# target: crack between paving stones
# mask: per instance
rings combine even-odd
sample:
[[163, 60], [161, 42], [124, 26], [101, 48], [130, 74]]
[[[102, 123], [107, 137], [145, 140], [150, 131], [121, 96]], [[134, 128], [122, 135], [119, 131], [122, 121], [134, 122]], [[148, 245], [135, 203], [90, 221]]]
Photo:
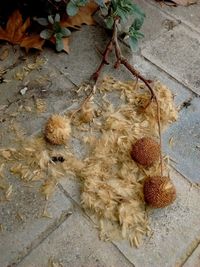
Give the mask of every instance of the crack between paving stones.
[[65, 80], [66, 79], [70, 82], [76, 87], [79, 88], [79, 85], [77, 84], [73, 81], [71, 79], [64, 71], [60, 70], [57, 66], [53, 64], [59, 73], [63, 76], [64, 76]]
[[175, 266], [177, 267], [181, 267], [184, 266], [184, 265], [192, 255], [197, 248], [200, 244], [200, 237], [199, 240], [194, 240], [187, 249], [183, 256], [182, 256]]
[[[82, 208], [77, 201], [73, 199], [70, 195], [63, 187], [60, 183], [58, 183], [58, 187], [65, 196], [70, 199], [79, 212], [81, 212], [82, 215], [91, 223], [95, 226], [97, 227], [97, 226], [88, 215], [84, 212]], [[136, 267], [126, 256], [117, 246], [116, 244], [111, 241], [110, 242], [117, 250], [127, 261], [128, 263], [132, 265], [132, 267]]]
[[[184, 83], [180, 81], [169, 73], [153, 62], [149, 59], [143, 55], [142, 56], [141, 52], [137, 55], [139, 56], [144, 60], [154, 66], [160, 71], [164, 73], [170, 77], [168, 78], [170, 78], [177, 82], [185, 87], [185, 89], [190, 90], [188, 91], [192, 94], [191, 98], [191, 102], [195, 97], [200, 97], [200, 95], [194, 91], [189, 86], [184, 84]], [[131, 51], [131, 50], [128, 44], [121, 39], [120, 38], [120, 42], [125, 46]]]
[[188, 89], [190, 93], [191, 93], [193, 98], [198, 97], [200, 97], [200, 95], [194, 91], [190, 87], [179, 80], [166, 71], [146, 57], [144, 55], [140, 54], [141, 57], [146, 61], [153, 65], [159, 70], [160, 70], [165, 73], [172, 79], [182, 85], [187, 89]]
[[[168, 16], [172, 19], [175, 19], [176, 21], [180, 21], [183, 26], [185, 26], [191, 30], [199, 35], [200, 34], [200, 30], [199, 32], [198, 29], [196, 26], [192, 25], [190, 25], [187, 21], [183, 20], [177, 18], [176, 15], [174, 15], [170, 13], [169, 12], [162, 9], [157, 5], [156, 4], [151, 2], [152, 3], [146, 3], [150, 6], [154, 7], [159, 10], [162, 14], [164, 14]], [[179, 25], [178, 23], [177, 27]], [[194, 27], [196, 28], [193, 28]]]
[[182, 172], [178, 170], [177, 167], [173, 166], [175, 165], [170, 164], [170, 167], [174, 170], [181, 176], [182, 176], [183, 179], [190, 184], [190, 186], [194, 188], [199, 191], [200, 190], [200, 186], [196, 185], [194, 182], [190, 181], [188, 177], [187, 178], [184, 174], [180, 173]]
[[19, 252], [19, 258], [18, 258], [12, 262], [9, 266], [16, 267], [26, 258], [29, 256], [32, 251], [33, 251], [50, 236], [57, 228], [61, 225], [73, 214], [71, 210], [66, 211], [62, 212], [61, 216], [51, 225], [34, 240], [26, 249], [26, 252], [21, 252], [21, 256]]

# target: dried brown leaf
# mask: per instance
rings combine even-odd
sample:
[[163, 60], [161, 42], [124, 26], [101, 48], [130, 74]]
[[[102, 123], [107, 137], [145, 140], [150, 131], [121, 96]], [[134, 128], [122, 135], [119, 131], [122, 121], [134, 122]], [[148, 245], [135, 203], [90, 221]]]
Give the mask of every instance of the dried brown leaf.
[[24, 23], [22, 17], [22, 16], [19, 10], [15, 10], [11, 15], [9, 18], [5, 29], [4, 30], [1, 26], [0, 29], [0, 40], [4, 40], [9, 42], [12, 44], [18, 44], [22, 47], [26, 48], [27, 49], [33, 48], [41, 50], [44, 43], [44, 42], [43, 38], [42, 40], [39, 35], [27, 36], [26, 32], [30, 25], [30, 18], [27, 18]]
[[78, 28], [83, 24], [90, 25], [95, 25], [95, 22], [92, 16], [97, 9], [98, 7], [96, 3], [92, 2], [90, 2], [85, 6], [80, 8], [78, 14], [72, 17], [67, 17], [62, 19], [61, 24], [64, 27], [69, 27], [77, 29]]
[[9, 49], [7, 48], [8, 47], [4, 48], [0, 55], [0, 60], [3, 61], [8, 57], [9, 53]]

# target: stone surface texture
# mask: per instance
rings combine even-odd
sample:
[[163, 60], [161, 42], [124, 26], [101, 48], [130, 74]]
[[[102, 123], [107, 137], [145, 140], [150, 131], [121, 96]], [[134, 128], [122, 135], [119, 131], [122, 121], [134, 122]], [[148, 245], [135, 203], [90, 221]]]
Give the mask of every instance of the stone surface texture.
[[[122, 39], [120, 43], [123, 53], [134, 66], [148, 79], [159, 80], [171, 89], [175, 98], [175, 102], [179, 109], [179, 119], [163, 135], [163, 151], [171, 158], [171, 177], [177, 187], [177, 199], [173, 205], [164, 209], [149, 210], [153, 232], [151, 237], [145, 239], [143, 246], [137, 249], [130, 247], [128, 243], [123, 241], [105, 243], [98, 239], [97, 226], [81, 207], [80, 199], [81, 189], [81, 181], [69, 176], [63, 178], [57, 186], [55, 193], [49, 201], [45, 201], [39, 190], [40, 182], [34, 182], [31, 186], [13, 175], [7, 175], [7, 179], [13, 187], [10, 201], [2, 201], [2, 191], [0, 187], [0, 267], [9, 267], [13, 266], [26, 267], [91, 267], [111, 267], [115, 266], [156, 267], [200, 267], [200, 261], [200, 186], [200, 170], [199, 166], [200, 156], [200, 53], [200, 3], [186, 7], [170, 7], [153, 0], [146, 1], [135, 0], [143, 8], [147, 16], [143, 29], [145, 36], [137, 53], [133, 54], [126, 43]], [[80, 31], [73, 32], [70, 45], [70, 54], [56, 53], [49, 48], [45, 48], [43, 52], [25, 55], [23, 51], [16, 47], [17, 54], [10, 45], [0, 42], [0, 54], [6, 46], [9, 50], [9, 57], [1, 62], [1, 69], [8, 69], [0, 85], [0, 149], [14, 145], [16, 141], [14, 137], [17, 131], [23, 131], [24, 136], [30, 136], [43, 131], [45, 122], [52, 113], [63, 113], [67, 110], [76, 108], [86, 96], [86, 92], [77, 93], [79, 86], [89, 79], [101, 61], [101, 56], [97, 49], [103, 51], [110, 37], [108, 32], [100, 25], [94, 26], [83, 26]], [[132, 78], [125, 68], [114, 69], [114, 54], [109, 57], [109, 65], [105, 66], [101, 78], [105, 75], [111, 75], [118, 79], [126, 80]], [[74, 140], [73, 146], [81, 157], [81, 148], [78, 140]], [[114, 106], [118, 102], [117, 96], [110, 95]], [[43, 216], [45, 208], [49, 212], [51, 219]], [[21, 59], [15, 64], [18, 54]]]

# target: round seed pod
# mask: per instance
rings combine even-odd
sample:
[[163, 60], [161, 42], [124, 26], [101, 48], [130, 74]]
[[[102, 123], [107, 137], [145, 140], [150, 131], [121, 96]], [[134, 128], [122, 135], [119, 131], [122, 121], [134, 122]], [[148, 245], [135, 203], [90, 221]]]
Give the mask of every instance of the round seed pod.
[[89, 111], [85, 110], [87, 111], [82, 111], [81, 116], [80, 114], [80, 118], [81, 122], [86, 123], [91, 122], [93, 120], [93, 116], [94, 116], [92, 111], [88, 110]]
[[173, 203], [176, 198], [176, 189], [170, 178], [165, 176], [161, 177], [162, 176], [154, 176], [147, 178], [144, 184], [143, 190], [145, 202], [151, 206], [155, 208], [162, 208], [167, 206]]
[[59, 115], [52, 115], [48, 120], [45, 127], [45, 137], [48, 142], [52, 144], [57, 145], [65, 144], [69, 138], [71, 132], [71, 128], [69, 119]]
[[160, 146], [156, 141], [151, 138], [147, 137], [140, 138], [142, 139], [137, 140], [135, 144], [133, 144], [131, 152], [131, 156], [133, 160], [142, 165], [146, 167], [148, 167], [152, 165], [159, 159], [160, 155]]

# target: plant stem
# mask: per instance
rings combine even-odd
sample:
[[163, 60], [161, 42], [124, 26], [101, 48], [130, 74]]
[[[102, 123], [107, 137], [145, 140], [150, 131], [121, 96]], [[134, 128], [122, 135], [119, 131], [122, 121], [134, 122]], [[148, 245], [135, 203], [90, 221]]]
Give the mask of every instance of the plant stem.
[[114, 22], [113, 34], [111, 39], [107, 46], [106, 46], [105, 50], [102, 55], [103, 55], [103, 58], [98, 68], [94, 74], [93, 73], [92, 77], [95, 82], [96, 83], [102, 69], [105, 64], [108, 64], [108, 56], [114, 47], [116, 59], [116, 63], [115, 63], [114, 67], [117, 68], [121, 65], [122, 65], [138, 79], [139, 79], [145, 83], [151, 94], [151, 98], [147, 104], [144, 108], [145, 109], [150, 105], [153, 99], [155, 99], [157, 111], [157, 117], [158, 129], [160, 148], [160, 164], [161, 178], [163, 175], [163, 168], [162, 147], [162, 141], [161, 130], [160, 111], [160, 107], [158, 99], [156, 94], [154, 90], [151, 86], [148, 80], [143, 77], [128, 61], [122, 54], [121, 49], [119, 45], [117, 31], [118, 33], [118, 28], [119, 18], [116, 18]]
[[107, 64], [109, 64], [108, 61], [108, 57], [112, 50], [113, 46], [113, 40], [111, 39], [107, 45], [105, 50], [102, 54], [103, 57], [101, 62], [98, 68], [94, 74], [93, 74], [91, 78], [92, 78], [96, 83], [98, 79], [101, 71], [105, 64], [109, 65]]

